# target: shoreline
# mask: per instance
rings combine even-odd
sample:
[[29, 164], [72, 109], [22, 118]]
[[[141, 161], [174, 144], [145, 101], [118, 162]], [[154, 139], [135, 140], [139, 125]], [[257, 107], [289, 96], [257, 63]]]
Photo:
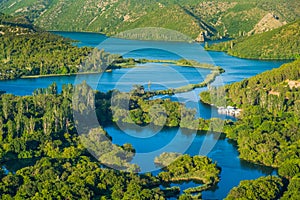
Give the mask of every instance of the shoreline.
[[215, 69], [211, 70], [211, 73], [207, 75], [205, 79], [201, 82], [196, 84], [190, 84], [186, 85], [176, 88], [172, 88], [164, 90], [151, 91], [146, 93], [145, 92], [145, 97], [148, 98], [153, 97], [159, 95], [173, 95], [179, 93], [184, 93], [192, 91], [195, 89], [200, 88], [206, 87], [207, 86], [216, 80], [216, 78], [226, 71], [221, 68], [222, 69], [220, 72], [220, 69]]
[[[194, 40], [191, 41], [193, 42], [183, 41], [175, 41], [169, 40], [171, 41], [157, 40], [148, 40], [138, 39], [134, 39], [119, 37], [103, 33], [103, 32], [84, 31], [72, 31], [54, 30], [45, 30], [48, 32], [55, 33], [53, 34], [58, 34], [59, 32], [64, 33], [85, 33], [102, 35], [106, 37], [107, 38], [112, 38], [128, 40], [145, 41], [158, 41], [165, 42], [192, 43], [204, 44], [204, 43], [209, 41], [214, 42], [218, 41], [219, 40], [222, 42], [223, 39], [209, 40], [202, 42], [197, 42]], [[253, 58], [240, 56], [231, 54], [226, 51], [218, 50], [210, 48], [204, 48], [205, 51], [220, 52], [226, 53], [227, 55], [242, 59], [254, 60], [265, 61], [291, 61], [296, 60], [295, 58], [291, 59], [285, 58]], [[226, 39], [228, 39], [228, 41], [233, 40], [233, 38], [225, 38], [225, 42], [227, 41]]]
[[[98, 74], [103, 72], [79, 72], [77, 73], [61, 74], [54, 74], [38, 75], [32, 75], [26, 76], [22, 76], [18, 79], [33, 79], [40, 78], [53, 77], [68, 76], [83, 75], [94, 74]], [[16, 80], [19, 78], [15, 79]]]
[[108, 33], [99, 32], [89, 31], [72, 31], [54, 30], [47, 30], [45, 31], [49, 32], [60, 35], [59, 34], [59, 32], [64, 33], [80, 33], [97, 34], [102, 35], [106, 37], [106, 39], [110, 38], [126, 40], [144, 41], [150, 42], [154, 42], [158, 41], [162, 42], [185, 43], [197, 43], [201, 44], [205, 42], [196, 42], [195, 39], [187, 40], [166, 40], [160, 39], [162, 40], [148, 39], [142, 39], [121, 37], [119, 36], [118, 38], [118, 34], [112, 35]]
[[[205, 63], [200, 63], [196, 61], [187, 61], [192, 63], [188, 64], [180, 63], [180, 60], [158, 60], [152, 59], [154, 60], [142, 59], [136, 59], [137, 64], [133, 65], [129, 65], [131, 64], [125, 65], [118, 65], [117, 68], [108, 69], [104, 71], [109, 73], [110, 72], [114, 71], [116, 69], [127, 69], [132, 68], [139, 67], [138, 64], [157, 63], [163, 63], [168, 64], [166, 63], [172, 64], [179, 67], [191, 67], [203, 69], [212, 70], [212, 74], [211, 72], [212, 75], [213, 71], [219, 71], [221, 75], [224, 71], [225, 70], [220, 67]], [[69, 76], [84, 75], [93, 74], [97, 74], [104, 73], [102, 72], [76, 72], [78, 73], [59, 74], [55, 74], [35, 75], [30, 75], [22, 76], [19, 78], [14, 79], [14, 80], [21, 79], [28, 79], [43, 78], [50, 77]], [[164, 67], [169, 67], [167, 66], [166, 66]], [[6, 80], [11, 80], [9, 79], [8, 79]]]
[[256, 58], [246, 57], [235, 55], [232, 54], [227, 51], [223, 50], [212, 49], [208, 48], [204, 48], [205, 51], [210, 52], [208, 51], [215, 52], [221, 52], [227, 54], [229, 56], [235, 57], [236, 58], [250, 60], [254, 60], [270, 62], [276, 61], [281, 62], [289, 62], [297, 60], [296, 58], [289, 59], [287, 58], [281, 58], [283, 59], [279, 58]]
[[206, 63], [201, 63], [197, 61], [193, 60], [187, 60], [183, 59], [177, 60], [171, 60], [149, 59], [137, 59], [142, 63], [160, 63], [173, 64], [180, 67], [186, 67], [199, 68], [203, 69], [218, 70], [225, 70], [218, 66], [212, 64]]

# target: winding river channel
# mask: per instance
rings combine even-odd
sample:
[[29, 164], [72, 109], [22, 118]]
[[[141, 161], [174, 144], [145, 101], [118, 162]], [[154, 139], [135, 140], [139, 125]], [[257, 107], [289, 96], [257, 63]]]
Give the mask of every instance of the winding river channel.
[[[222, 169], [220, 177], [220, 181], [217, 186], [207, 191], [202, 192], [202, 198], [207, 199], [223, 199], [233, 187], [237, 186], [241, 180], [252, 179], [271, 174], [275, 174], [277, 172], [271, 168], [259, 166], [243, 161], [238, 158], [238, 152], [236, 146], [223, 135], [207, 133], [192, 133], [176, 128], [163, 129], [159, 131], [146, 127], [141, 130], [137, 130], [133, 128], [120, 129], [116, 126], [109, 126], [104, 129], [113, 137], [113, 143], [121, 145], [125, 143], [131, 143], [136, 150], [137, 155], [132, 162], [140, 165], [143, 172], [149, 171], [153, 171], [156, 167], [153, 162], [154, 157], [165, 151], [186, 153], [192, 155], [197, 155], [203, 153], [203, 146], [209, 144], [213, 144], [206, 155], [218, 164]], [[73, 45], [84, 46], [89, 46], [102, 48], [111, 53], [119, 54], [125, 57], [170, 60], [175, 60], [183, 58], [196, 60], [201, 63], [207, 63], [220, 66], [227, 71], [219, 76], [213, 84], [216, 85], [221, 85], [239, 81], [270, 69], [279, 67], [284, 62], [274, 61], [265, 61], [241, 59], [233, 57], [221, 52], [208, 52], [204, 50], [202, 44], [177, 42], [145, 41], [140, 41], [109, 38], [103, 35], [94, 33], [56, 32], [55, 33], [78, 41]], [[106, 72], [101, 75], [97, 74], [91, 74], [72, 76], [58, 76], [29, 79], [20, 79], [16, 80], [0, 81], [0, 88], [8, 93], [12, 93], [16, 95], [31, 95], [36, 88], [41, 88], [46, 87], [53, 82], [57, 83], [59, 90], [65, 83], [71, 83], [75, 84], [84, 80], [95, 89], [105, 92], [112, 89], [117, 89], [123, 91], [127, 91], [131, 90], [134, 84], [144, 84], [145, 88], [150, 87], [148, 83], [151, 82], [151, 90], [154, 90], [179, 87], [191, 83], [195, 84], [203, 81], [210, 72], [208, 69], [198, 69], [187, 67], [177, 66], [166, 63], [147, 63], [142, 64], [135, 68], [124, 68]], [[175, 95], [171, 97], [167, 96], [161, 96], [155, 98], [168, 98], [185, 103], [188, 107], [196, 108], [198, 116], [207, 119], [214, 117], [235, 119], [231, 117], [223, 116], [218, 114], [215, 108], [200, 103], [198, 93], [208, 88], [200, 88], [191, 92]], [[185, 183], [180, 185], [181, 189], [197, 186], [196, 182]], [[144, 154], [151, 154], [149, 158], [144, 159]]]

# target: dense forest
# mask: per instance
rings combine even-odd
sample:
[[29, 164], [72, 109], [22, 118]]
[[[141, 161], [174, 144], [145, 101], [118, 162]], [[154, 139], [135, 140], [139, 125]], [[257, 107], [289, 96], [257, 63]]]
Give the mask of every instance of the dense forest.
[[0, 80], [19, 78], [23, 76], [59, 74], [72, 74], [80, 72], [84, 73], [89, 72], [101, 72], [104, 70], [118, 68], [127, 65], [131, 66], [136, 64], [137, 61], [133, 59], [124, 59], [119, 55], [110, 54], [102, 50], [94, 49], [85, 47], [81, 48], [72, 45], [72, 41], [51, 33], [39, 30], [35, 27], [24, 17], [13, 17], [1, 14], [0, 15], [0, 65], [1, 63], [0, 76]]
[[[300, 94], [299, 90], [300, 70], [300, 60], [282, 65], [280, 68], [265, 72], [254, 77], [229, 85], [224, 88], [211, 88], [211, 92], [205, 92], [201, 93], [201, 100], [206, 103], [222, 106], [221, 102], [214, 102], [215, 96], [222, 90], [226, 91], [226, 97], [227, 105], [235, 106], [242, 109], [242, 115], [236, 123], [227, 122], [224, 130], [228, 137], [236, 141], [241, 158], [256, 163], [274, 167], [279, 169], [279, 175], [290, 182], [288, 189], [284, 194], [285, 197], [290, 196], [294, 198], [299, 188], [299, 176], [300, 168], [299, 164], [300, 158], [300, 139], [299, 135], [300, 129], [299, 112]], [[232, 194], [232, 198], [238, 194], [235, 193], [244, 191], [236, 188]]]
[[[182, 180], [195, 180], [200, 181], [206, 185], [185, 192], [184, 197], [191, 198], [190, 193], [199, 192], [209, 188], [217, 183], [220, 170], [211, 160], [205, 157], [191, 157], [185, 154], [156, 177], [150, 174], [136, 175], [139, 170], [138, 166], [130, 163], [134, 155], [135, 151], [131, 144], [126, 144], [119, 146], [113, 144], [110, 137], [101, 127], [89, 124], [80, 124], [82, 130], [87, 130], [85, 134], [78, 134], [74, 117], [80, 114], [89, 115], [93, 108], [101, 125], [109, 124], [116, 120], [112, 110], [124, 104], [117, 104], [111, 108], [111, 99], [114, 92], [103, 93], [92, 90], [85, 82], [78, 86], [64, 85], [60, 94], [55, 83], [45, 89], [37, 89], [32, 96], [19, 97], [8, 94], [1, 94], [0, 101], [0, 163], [8, 169], [9, 173], [1, 171], [1, 177], [2, 181], [0, 189], [3, 198], [11, 197], [24, 199], [45, 197], [50, 198], [76, 198], [87, 199], [99, 197], [110, 199], [127, 199], [131, 198], [142, 199], [161, 199], [180, 194], [177, 187], [164, 190], [157, 188], [161, 184], [170, 183]], [[179, 126], [181, 120], [187, 123], [188, 120], [195, 120], [193, 112], [189, 111], [181, 104], [167, 100], [148, 100], [137, 96], [141, 94], [134, 90], [135, 94], [130, 101], [130, 115], [125, 117], [133, 121], [122, 121], [126, 123], [152, 123], [163, 126], [155, 122], [156, 116], [149, 121], [140, 121], [137, 109], [138, 104], [146, 109], [153, 105], [160, 105], [166, 110], [169, 126]], [[119, 96], [114, 101], [126, 102], [126, 94], [118, 93]], [[184, 109], [188, 118], [184, 120], [179, 117]], [[128, 172], [116, 171], [112, 169], [124, 170]], [[19, 163], [12, 165], [8, 165], [12, 162]], [[175, 125], [171, 120], [175, 120]]]
[[[146, 174], [141, 176], [129, 172], [138, 172], [139, 166], [129, 163], [136, 152], [130, 144], [119, 146], [112, 144], [110, 138], [101, 127], [89, 129], [86, 134], [79, 136], [76, 131], [76, 123], [73, 118], [72, 108], [75, 112], [88, 114], [95, 106], [96, 112], [100, 124], [105, 124], [120, 120], [126, 123], [135, 123], [139, 124], [154, 123], [160, 117], [164, 118], [169, 126], [182, 126], [195, 124], [200, 128], [201, 120], [208, 129], [209, 120], [194, 119], [194, 111], [187, 109], [181, 104], [167, 100], [149, 100], [143, 96], [144, 91], [141, 86], [136, 86], [128, 98], [128, 94], [115, 91], [106, 94], [94, 91], [84, 83], [75, 89], [72, 85], [65, 85], [59, 94], [55, 83], [46, 89], [39, 89], [35, 91], [33, 96], [19, 97], [8, 94], [2, 94], [0, 102], [0, 136], [1, 162], [4, 166], [9, 162], [19, 163], [13, 168], [8, 168], [12, 173], [1, 173], [2, 183], [0, 188], [4, 198], [37, 198], [46, 196], [50, 198], [78, 198], [89, 199], [93, 197], [99, 197], [113, 199], [143, 198], [148, 199], [162, 199], [170, 195], [177, 195], [179, 190], [175, 188], [163, 190], [158, 188], [159, 183], [190, 178], [200, 180], [207, 184], [194, 188], [190, 188], [180, 199], [191, 198], [190, 193], [201, 191], [217, 182], [219, 171], [211, 161], [204, 157], [194, 157], [184, 156], [165, 168], [165, 172], [156, 177]], [[229, 102], [243, 109], [243, 116], [237, 123], [227, 122], [225, 131], [228, 137], [236, 140], [242, 158], [254, 162], [277, 167], [280, 179], [275, 177], [259, 180], [255, 182], [242, 182], [240, 186], [232, 190], [228, 198], [237, 198], [246, 193], [256, 197], [264, 195], [267, 189], [269, 197], [274, 199], [281, 195], [285, 198], [293, 198], [298, 195], [300, 166], [299, 159], [299, 120], [295, 105], [299, 98], [297, 85], [299, 78], [299, 60], [272, 71], [226, 87]], [[248, 90], [252, 91], [253, 86], [277, 96], [274, 89], [289, 95], [288, 101], [284, 101], [285, 106], [275, 106], [279, 102], [273, 102], [273, 106], [263, 108], [258, 101], [251, 103], [247, 101]], [[122, 111], [124, 102], [128, 101], [130, 109], [128, 114]], [[148, 112], [151, 105], [161, 105], [156, 112]], [[154, 114], [159, 114], [162, 106], [165, 110], [163, 116], [150, 116]], [[130, 173], [113, 171], [110, 167], [126, 170]], [[240, 96], [234, 95], [234, 88], [239, 88]], [[182, 112], [186, 113], [186, 119], [180, 117]], [[74, 98], [74, 92], [81, 97], [80, 99]], [[110, 99], [115, 95], [114, 102]], [[263, 186], [257, 188], [259, 184]], [[84, 148], [88, 145], [89, 149]]]
[[[5, 199], [14, 198], [24, 199], [49, 198], [72, 199], [76, 198], [85, 199], [97, 198], [106, 199], [163, 199], [171, 195], [178, 195], [178, 188], [162, 190], [158, 186], [166, 181], [166, 175], [153, 176], [149, 174], [138, 175], [133, 172], [139, 172], [139, 166], [130, 163], [135, 151], [129, 143], [119, 146], [112, 144], [110, 136], [99, 126], [87, 130], [85, 134], [78, 135], [76, 127], [76, 120], [72, 117], [79, 113], [89, 113], [91, 108], [95, 107], [100, 125], [110, 123], [112, 118], [110, 108], [112, 92], [102, 93], [93, 90], [85, 83], [75, 87], [71, 85], [63, 86], [62, 92], [58, 93], [56, 84], [52, 84], [49, 88], [36, 90], [32, 96], [19, 97], [4, 93], [0, 97], [0, 161], [2, 166], [7, 166], [9, 173], [1, 169], [0, 176], [1, 180], [0, 187], [1, 198]], [[167, 171], [171, 173], [173, 169], [188, 166], [198, 166], [198, 168], [188, 168], [193, 176], [199, 175], [204, 182], [214, 180], [211, 185], [217, 182], [219, 170], [207, 157], [190, 157], [185, 156]], [[167, 101], [164, 105], [168, 113], [176, 103], [172, 104]], [[205, 176], [197, 170], [205, 170]], [[113, 169], [120, 169], [125, 171], [117, 171]], [[78, 94], [81, 98], [75, 98]], [[11, 162], [15, 163], [9, 166]], [[212, 169], [209, 171], [203, 169]], [[189, 196], [188, 192], [185, 197]]]
[[[6, 94], [1, 95], [1, 134], [0, 145], [2, 166], [7, 162], [12, 161], [20, 165], [13, 169], [13, 173], [5, 174], [1, 171], [1, 185], [0, 189], [3, 200], [11, 197], [24, 199], [33, 198], [53, 198], [72, 199], [76, 198], [87, 199], [103, 196], [104, 199], [122, 199], [120, 198], [128, 199], [133, 193], [138, 191], [137, 195], [145, 196], [145, 198], [151, 198], [158, 199], [164, 194], [157, 190], [152, 190], [150, 185], [156, 182], [151, 176], [142, 178], [134, 174], [119, 172], [109, 169], [101, 168], [101, 163], [94, 159], [85, 148], [76, 132], [72, 116], [72, 97], [73, 87], [69, 85], [64, 86], [61, 94], [57, 94], [57, 89], [55, 84], [45, 90], [37, 92], [34, 96], [18, 97], [12, 95]], [[124, 151], [125, 147], [120, 147], [113, 145], [109, 145], [110, 149], [106, 149], [103, 155], [108, 154], [111, 159], [118, 158], [126, 152], [128, 157], [134, 156], [130, 151]], [[100, 137], [105, 134], [103, 130], [99, 129], [90, 132], [86, 137], [92, 135]], [[106, 143], [110, 141], [102, 141]]]
[[245, 197], [248, 199], [259, 199], [264, 200], [279, 199], [281, 191], [282, 191], [283, 184], [281, 179], [277, 177], [267, 176], [269, 177], [262, 177], [258, 179], [254, 180], [246, 180], [241, 182], [238, 187], [232, 189], [226, 198], [226, 200], [245, 199]]
[[[185, 129], [205, 131], [211, 130], [220, 131], [218, 128], [219, 124], [223, 124], [223, 121], [221, 119], [215, 118], [208, 120], [201, 118], [195, 118], [196, 110], [188, 108], [183, 104], [178, 102], [174, 102], [169, 99], [162, 100], [162, 99], [149, 100], [149, 96], [152, 97], [152, 92], [146, 92], [143, 86], [135, 85], [131, 93], [120, 92], [118, 91], [113, 92], [112, 98], [110, 103], [111, 112], [107, 112], [107, 116], [112, 116], [112, 122], [120, 124], [124, 123], [128, 125], [129, 124], [136, 124], [141, 126], [150, 125], [156, 127], [180, 127]], [[97, 118], [101, 118], [100, 114]], [[172, 93], [172, 89], [170, 92]]]
[[243, 37], [233, 40], [216, 44], [211, 45], [206, 47], [207, 50], [224, 51], [231, 55], [243, 58], [258, 59], [295, 59], [300, 57], [300, 31], [299, 33], [300, 25], [300, 19], [298, 21], [291, 23], [274, 30], [263, 33], [250, 36]]
[[[131, 67], [141, 63], [158, 61], [129, 59], [100, 50], [86, 47], [80, 48], [73, 45], [74, 41], [47, 32], [37, 27], [49, 30], [76, 31], [93, 31], [126, 38], [153, 40], [191, 41], [201, 35], [206, 39], [235, 38], [228, 41], [205, 46], [206, 50], [224, 51], [231, 55], [251, 59], [290, 59], [295, 61], [283, 65], [279, 68], [258, 75], [220, 88], [211, 87], [210, 83], [225, 70], [220, 67], [202, 64], [191, 60], [159, 61], [189, 67], [204, 67], [212, 70], [202, 83], [186, 85], [180, 88], [157, 91], [146, 91], [142, 85], [134, 85], [131, 92], [110, 91], [106, 93], [92, 90], [85, 82], [77, 86], [64, 85], [60, 94], [55, 83], [44, 89], [38, 89], [30, 96], [15, 96], [0, 90], [0, 199], [7, 199], [156, 199], [160, 200], [172, 197], [183, 200], [200, 199], [202, 191], [212, 188], [219, 182], [221, 169], [210, 158], [203, 156], [192, 156], [166, 152], [155, 158], [154, 163], [163, 168], [156, 176], [150, 173], [140, 174], [140, 167], [132, 162], [136, 152], [131, 144], [116, 145], [104, 128], [107, 124], [118, 124], [160, 127], [177, 127], [193, 130], [223, 132], [238, 149], [240, 158], [258, 165], [270, 166], [276, 169], [278, 175], [263, 177], [253, 180], [245, 180], [231, 190], [225, 199], [299, 199], [300, 175], [300, 23], [300, 0], [267, 0], [263, 1], [231, 0], [206, 1], [202, 0], [168, 0], [162, 1], [150, 0], [142, 3], [136, 0], [106, 0], [102, 1], [88, 0], [79, 0], [74, 3], [64, 0], [53, 1], [49, 0], [27, 1], [3, 0], [0, 4], [0, 80], [46, 75], [66, 75], [82, 73], [97, 73], [122, 67]], [[166, 99], [150, 99], [156, 95], [169, 95], [208, 86], [209, 90], [200, 94], [202, 102], [219, 107], [229, 105], [242, 109], [238, 121], [195, 118], [196, 110], [187, 108], [184, 104]], [[180, 191], [179, 187], [170, 186], [181, 181], [196, 181], [200, 186]], [[222, 99], [218, 98], [225, 91], [227, 95]], [[130, 30], [147, 27], [160, 27], [144, 29]], [[169, 29], [179, 31], [170, 33]], [[93, 121], [95, 113], [97, 124]]]

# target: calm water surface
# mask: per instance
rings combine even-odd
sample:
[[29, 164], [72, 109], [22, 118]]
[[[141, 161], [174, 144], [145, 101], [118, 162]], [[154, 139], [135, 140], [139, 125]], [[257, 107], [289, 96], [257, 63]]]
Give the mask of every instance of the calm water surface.
[[[231, 188], [236, 187], [241, 180], [252, 179], [275, 173], [272, 169], [255, 165], [242, 161], [238, 157], [238, 153], [236, 147], [222, 135], [214, 134], [197, 134], [177, 129], [164, 129], [156, 133], [150, 128], [146, 128], [141, 131], [137, 131], [129, 128], [125, 130], [121, 130], [114, 126], [109, 126], [104, 128], [112, 137], [114, 143], [121, 145], [125, 143], [131, 143], [137, 151], [137, 155], [133, 161], [141, 166], [142, 170], [155, 169], [153, 162], [154, 157], [165, 151], [176, 152], [183, 152], [192, 155], [206, 154], [203, 149], [207, 146], [214, 146], [207, 155], [222, 168], [221, 175], [221, 180], [217, 186], [211, 190], [202, 192], [204, 199], [222, 199], [227, 195]], [[74, 45], [97, 47], [112, 53], [119, 54], [125, 57], [156, 59], [193, 59], [203, 63], [208, 63], [220, 66], [227, 71], [216, 79], [214, 85], [221, 85], [239, 81], [257, 74], [280, 66], [284, 62], [273, 62], [241, 59], [229, 56], [221, 52], [207, 52], [203, 50], [203, 45], [192, 43], [166, 42], [152, 41], [139, 41], [110, 38], [100, 34], [88, 33], [80, 33], [54, 32], [58, 34], [78, 41]], [[84, 80], [94, 88], [104, 92], [113, 89], [118, 89], [122, 91], [128, 91], [132, 89], [132, 85], [137, 84], [143, 84], [147, 90], [149, 81], [151, 85], [149, 89], [153, 90], [178, 87], [191, 83], [198, 83], [203, 81], [206, 75], [210, 73], [210, 70], [182, 67], [169, 64], [156, 63], [144, 64], [132, 69], [119, 69], [109, 73], [86, 75], [53, 77], [49, 77], [33, 79], [23, 79], [4, 81], [0, 81], [0, 89], [16, 95], [31, 95], [36, 88], [44, 88], [53, 82], [56, 82], [60, 91], [63, 84], [69, 83], [76, 84]], [[183, 102], [189, 107], [197, 109], [197, 115], [204, 118], [218, 117], [225, 118], [225, 116], [218, 115], [216, 109], [199, 102], [199, 93], [207, 88], [201, 88], [188, 93], [180, 94], [171, 97], [165, 96], [161, 96], [158, 98], [170, 98], [173, 100]], [[180, 185], [182, 190], [192, 186], [198, 185], [192, 182]], [[142, 155], [146, 154], [149, 156], [146, 160]]]

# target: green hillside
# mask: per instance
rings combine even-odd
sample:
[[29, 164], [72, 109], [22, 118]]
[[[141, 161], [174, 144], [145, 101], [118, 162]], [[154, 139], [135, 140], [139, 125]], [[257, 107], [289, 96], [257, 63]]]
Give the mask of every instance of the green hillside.
[[192, 16], [186, 13], [186, 11], [181, 6], [176, 5], [165, 8], [162, 8], [155, 12], [140, 17], [139, 20], [129, 23], [128, 22], [125, 26], [121, 24], [120, 31], [124, 31], [128, 29], [134, 29], [137, 27], [141, 28], [150, 27], [161, 27], [178, 31], [195, 39], [199, 34], [201, 30], [209, 30], [213, 35], [214, 31], [208, 27], [202, 26], [201, 20], [198, 20]]
[[299, 9], [300, 3], [298, 0], [293, 0], [289, 1], [279, 0], [272, 1], [268, 0], [262, 1], [254, 0], [250, 2], [245, 0], [219, 0], [215, 1], [193, 0], [149, 0], [142, 3], [137, 0], [106, 0], [102, 1], [90, 0], [7, 0], [3, 0], [0, 4], [0, 11], [8, 14], [28, 16], [31, 21], [35, 24], [47, 30], [84, 31], [102, 32], [111, 35], [127, 30], [135, 28], [154, 26], [176, 30], [181, 32], [195, 39], [201, 31], [207, 31], [210, 36], [220, 37], [221, 36], [229, 36], [234, 37], [245, 34], [251, 31], [255, 26], [266, 14], [271, 13], [279, 17], [279, 21], [284, 22], [291, 22], [300, 17], [300, 13]]
[[0, 80], [11, 79], [18, 78], [25, 75], [35, 75], [58, 74], [64, 74], [77, 72], [81, 63], [91, 50], [87, 48], [82, 48], [82, 49], [72, 46], [71, 41], [47, 32], [45, 32], [38, 30], [25, 18], [20, 17], [16, 18], [1, 14], [0, 17], [0, 63], [1, 67], [0, 72]]
[[[300, 59], [296, 61], [282, 65], [280, 68], [265, 72], [256, 76], [231, 85], [225, 86], [227, 105], [235, 106], [242, 109], [242, 114], [237, 122], [228, 122], [225, 126], [224, 131], [228, 137], [236, 142], [241, 159], [255, 163], [274, 167], [278, 169], [278, 174], [284, 178], [284, 184], [290, 184], [284, 194], [284, 199], [299, 199], [299, 189], [300, 183], [299, 179], [300, 171], [300, 114]], [[274, 195], [265, 199], [278, 199], [278, 195], [284, 191], [279, 187], [275, 187], [274, 183], [261, 179], [258, 180], [253, 182], [244, 181], [236, 188], [231, 191], [227, 199], [241, 199], [245, 194], [253, 196], [250, 199], [264, 199], [257, 196]], [[222, 88], [214, 89], [210, 92], [203, 92], [201, 95], [201, 100], [207, 103], [213, 103], [218, 106], [225, 106], [213, 101], [216, 97]], [[256, 187], [262, 180], [264, 187]]]
[[[13, 17], [0, 13], [0, 80], [15, 79], [25, 76], [46, 75], [61, 75], [72, 74], [80, 72], [100, 72], [107, 68], [108, 69], [112, 69], [121, 67], [125, 65], [130, 66], [135, 65], [137, 61], [130, 59], [124, 59], [119, 55], [115, 55], [104, 52], [104, 50], [94, 50], [91, 48], [86, 47], [80, 48], [73, 45], [73, 41], [45, 31], [41, 30], [30, 23], [27, 18], [21, 17]], [[97, 57], [97, 62], [95, 65], [95, 60], [90, 60], [94, 57]], [[93, 56], [88, 59], [87, 58], [91, 51]]]
[[259, 59], [294, 59], [300, 57], [300, 20], [286, 25], [277, 29], [263, 33], [226, 42], [213, 45], [206, 48], [209, 50], [226, 51], [228, 54], [244, 58]]

